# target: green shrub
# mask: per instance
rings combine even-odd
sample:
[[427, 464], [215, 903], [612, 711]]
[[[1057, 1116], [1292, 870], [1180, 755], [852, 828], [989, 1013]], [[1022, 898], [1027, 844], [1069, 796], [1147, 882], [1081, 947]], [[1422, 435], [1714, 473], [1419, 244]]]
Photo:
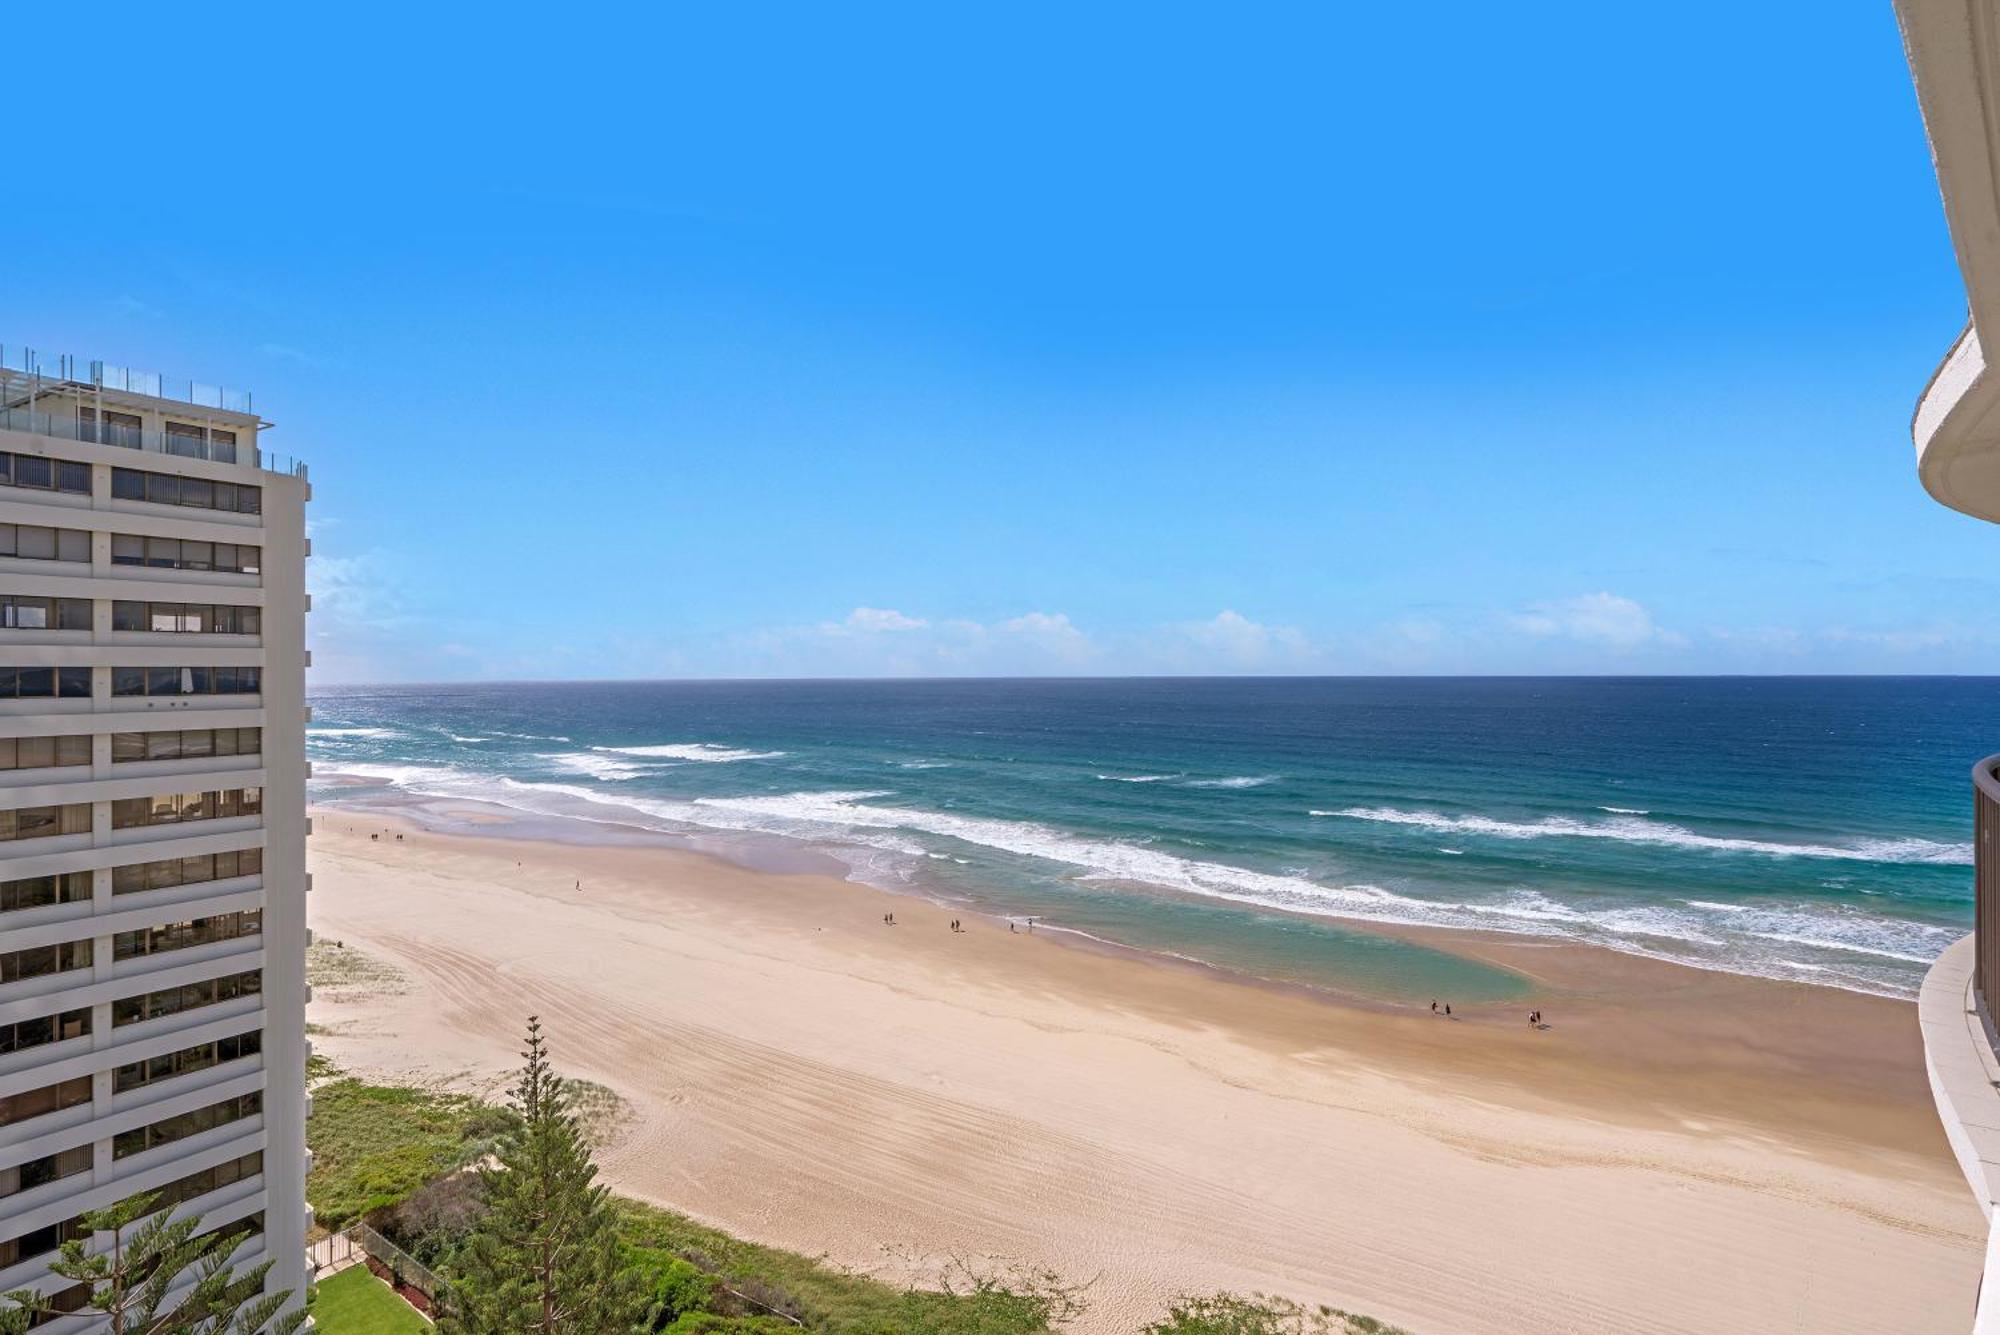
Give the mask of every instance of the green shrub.
[[1225, 1292], [1216, 1294], [1184, 1296], [1171, 1305], [1166, 1318], [1145, 1327], [1145, 1335], [1408, 1335], [1403, 1331], [1369, 1317], [1350, 1314], [1328, 1306], [1307, 1307], [1288, 1299], [1259, 1294], [1248, 1296]]

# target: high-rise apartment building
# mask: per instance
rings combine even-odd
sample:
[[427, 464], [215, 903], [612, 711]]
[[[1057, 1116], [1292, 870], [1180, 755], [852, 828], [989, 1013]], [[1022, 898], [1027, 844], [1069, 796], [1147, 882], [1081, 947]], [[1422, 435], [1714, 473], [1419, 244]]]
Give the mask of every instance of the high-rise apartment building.
[[[248, 394], [0, 348], [0, 1293], [26, 1286], [79, 1301], [46, 1267], [81, 1215], [143, 1190], [214, 1228], [254, 1230], [234, 1255], [242, 1265], [276, 1257], [266, 1285], [304, 1295], [305, 834], [305, 468], [265, 454]], [[90, 1329], [91, 1316], [49, 1320], [53, 1335]]]

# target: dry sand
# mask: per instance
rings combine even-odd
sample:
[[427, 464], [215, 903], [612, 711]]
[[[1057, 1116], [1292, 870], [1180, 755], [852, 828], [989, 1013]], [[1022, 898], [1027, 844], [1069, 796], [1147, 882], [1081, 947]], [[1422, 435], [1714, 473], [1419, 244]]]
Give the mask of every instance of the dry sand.
[[1177, 1292], [1226, 1288], [1336, 1303], [1434, 1335], [1456, 1332], [1958, 1332], [1969, 1324], [1985, 1234], [1930, 1109], [1912, 1004], [1697, 971], [1527, 938], [1435, 933], [1424, 938], [1528, 973], [1553, 1027], [1531, 1032], [1519, 1004], [1441, 1019], [1033, 937], [923, 903], [824, 877], [752, 871], [694, 853], [441, 835], [372, 815], [320, 810], [312, 843], [314, 931], [393, 965], [405, 979], [389, 990], [323, 989], [310, 1008], [317, 1049], [357, 1074], [492, 1093], [504, 1084], [527, 1013], [541, 1014], [561, 1068], [618, 1090], [633, 1114], [601, 1161], [614, 1186], [750, 1237], [897, 1277], [954, 1255], [1046, 1265], [1094, 1285], [1082, 1331], [1134, 1332]]

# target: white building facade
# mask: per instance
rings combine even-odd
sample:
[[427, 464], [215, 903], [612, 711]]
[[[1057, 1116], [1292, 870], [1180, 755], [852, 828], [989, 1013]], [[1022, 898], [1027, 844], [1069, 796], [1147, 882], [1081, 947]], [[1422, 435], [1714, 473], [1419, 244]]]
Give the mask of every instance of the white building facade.
[[[248, 395], [0, 347], [0, 1293], [29, 1286], [73, 1305], [81, 1296], [47, 1268], [81, 1214], [145, 1190], [212, 1228], [253, 1230], [234, 1255], [240, 1266], [275, 1257], [266, 1288], [305, 1294], [305, 781], [305, 468], [263, 453]], [[48, 1319], [53, 1335], [92, 1329], [91, 1316]]]

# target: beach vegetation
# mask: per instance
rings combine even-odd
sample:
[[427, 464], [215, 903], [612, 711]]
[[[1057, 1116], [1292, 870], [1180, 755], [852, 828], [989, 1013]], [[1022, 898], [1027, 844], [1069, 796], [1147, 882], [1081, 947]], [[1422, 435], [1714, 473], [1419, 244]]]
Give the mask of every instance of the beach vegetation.
[[367, 1083], [327, 1068], [314, 1092], [308, 1139], [315, 1158], [306, 1188], [320, 1224], [334, 1230], [374, 1212], [392, 1209], [424, 1186], [484, 1158], [516, 1120], [509, 1110], [466, 1096]]
[[1145, 1327], [1145, 1335], [1409, 1335], [1400, 1328], [1324, 1305], [1307, 1306], [1285, 1298], [1262, 1294], [1240, 1295], [1228, 1291], [1207, 1295], [1186, 1295], [1173, 1302], [1166, 1317]]
[[[80, 1236], [63, 1243], [50, 1272], [90, 1291], [81, 1306], [53, 1306], [49, 1297], [26, 1289], [5, 1294], [9, 1307], [0, 1308], [0, 1335], [22, 1335], [44, 1319], [81, 1310], [100, 1314], [110, 1335], [189, 1335], [193, 1332], [225, 1332], [229, 1335], [292, 1335], [306, 1320], [303, 1305], [281, 1313], [293, 1290], [266, 1295], [263, 1282], [274, 1261], [269, 1259], [239, 1272], [229, 1264], [229, 1257], [248, 1230], [203, 1230], [197, 1214], [173, 1218], [169, 1210], [156, 1208], [158, 1193], [141, 1193], [82, 1216]], [[90, 1251], [92, 1234], [109, 1233], [111, 1246], [101, 1251]]]

